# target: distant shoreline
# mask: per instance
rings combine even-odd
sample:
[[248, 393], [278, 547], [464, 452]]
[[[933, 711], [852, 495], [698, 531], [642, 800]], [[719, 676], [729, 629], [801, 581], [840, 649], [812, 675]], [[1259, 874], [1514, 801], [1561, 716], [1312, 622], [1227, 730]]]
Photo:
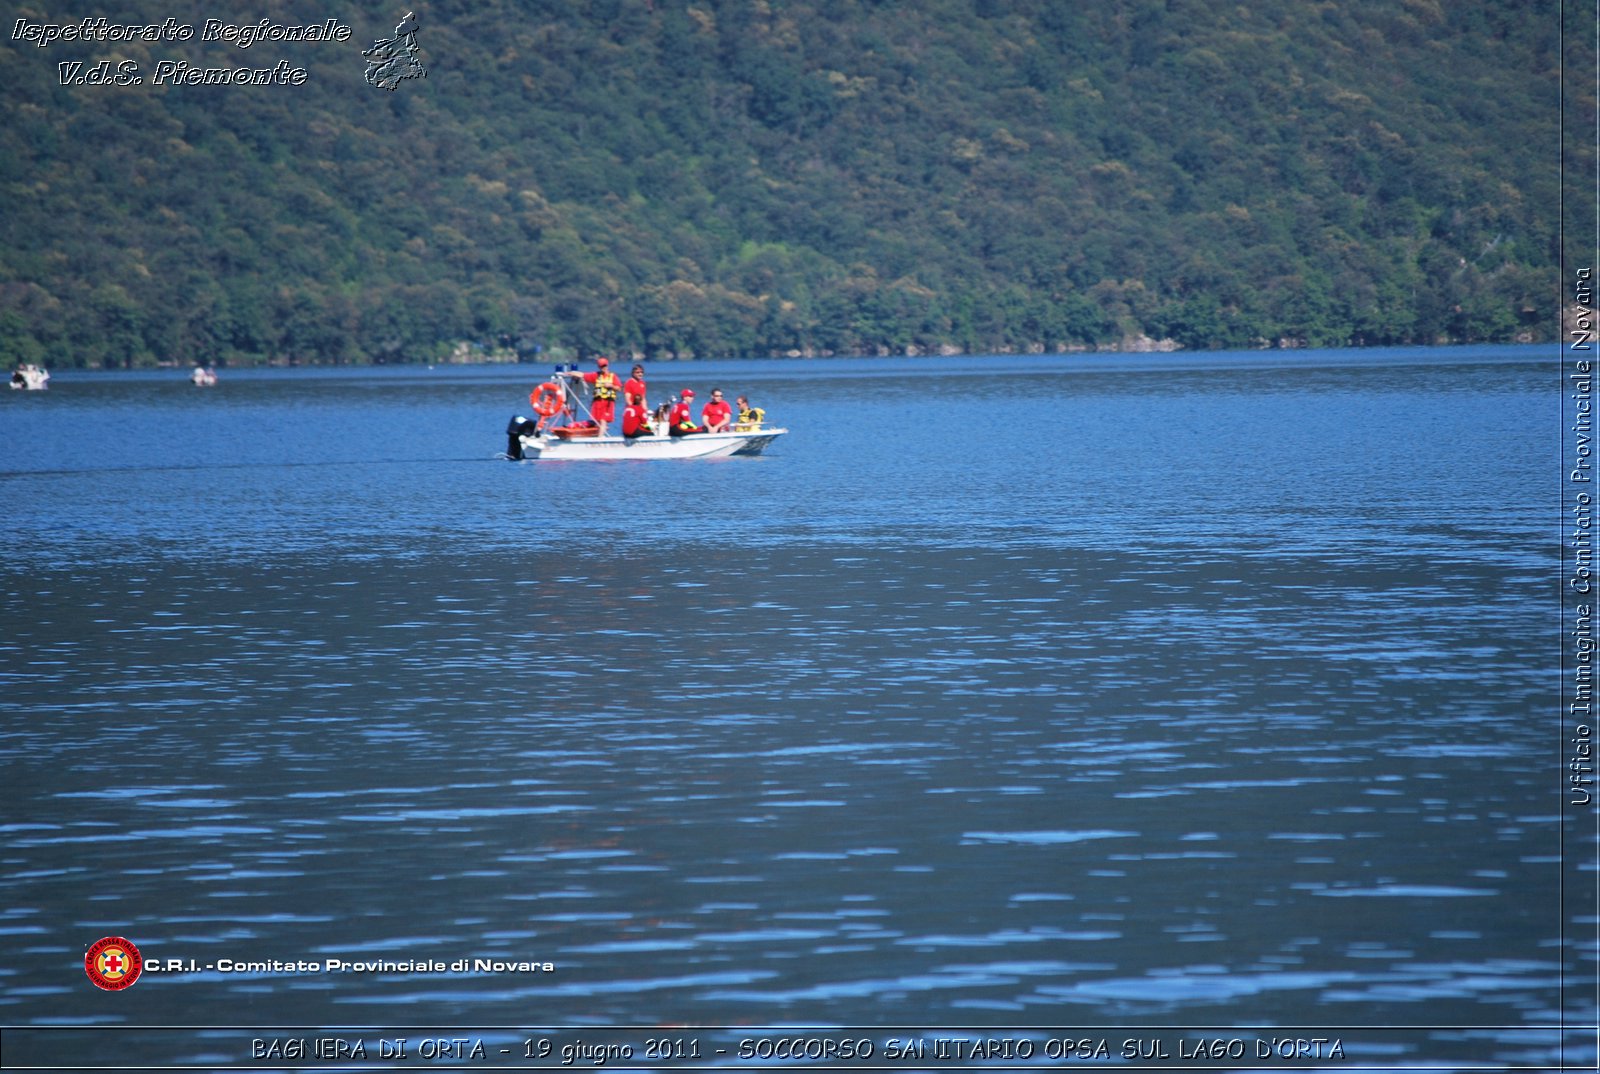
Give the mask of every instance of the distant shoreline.
[[881, 358], [914, 361], [932, 358], [1026, 358], [1110, 355], [1187, 355], [1333, 352], [1337, 351], [1422, 350], [1473, 347], [1531, 347], [1560, 344], [1558, 339], [1523, 339], [1508, 341], [1443, 341], [1431, 343], [1382, 344], [1355, 344], [1327, 347], [1287, 344], [1241, 348], [1186, 348], [1170, 340], [1147, 340], [1102, 347], [979, 351], [951, 349], [927, 350], [912, 348], [900, 352], [883, 348], [873, 353], [838, 353], [830, 351], [793, 351], [782, 354], [699, 356], [647, 355], [635, 352], [598, 350], [584, 353], [541, 354], [533, 357], [420, 359], [413, 361], [332, 361], [275, 359], [265, 361], [204, 363], [165, 361], [149, 365], [123, 366], [58, 365], [49, 369], [97, 372], [185, 372], [198, 366], [230, 370], [311, 368], [318, 369], [353, 368], [523, 367], [588, 362], [601, 353], [622, 361], [653, 364], [742, 361], [844, 360]]
[[[718, 363], [821, 362], [882, 361], [900, 366], [936, 360], [969, 360], [980, 361], [1141, 357], [1157, 360], [1169, 357], [1176, 364], [1189, 365], [1199, 360], [1230, 355], [1261, 357], [1277, 354], [1287, 357], [1332, 354], [1420, 353], [1474, 349], [1534, 351], [1562, 345], [1555, 340], [1507, 342], [1475, 342], [1327, 347], [1288, 347], [1146, 350], [1105, 349], [1037, 352], [962, 352], [914, 355], [894, 354], [819, 354], [788, 356], [724, 356], [697, 358], [656, 358], [621, 355], [621, 359], [651, 365], [702, 365]], [[440, 372], [450, 370], [535, 370], [557, 364], [582, 364], [593, 359], [543, 357], [516, 361], [366, 362], [268, 362], [232, 365], [217, 364], [207, 368], [233, 372], [338, 371], [406, 370], [416, 372]], [[196, 366], [180, 362], [131, 367], [55, 367], [70, 373], [171, 375], [186, 374]]]

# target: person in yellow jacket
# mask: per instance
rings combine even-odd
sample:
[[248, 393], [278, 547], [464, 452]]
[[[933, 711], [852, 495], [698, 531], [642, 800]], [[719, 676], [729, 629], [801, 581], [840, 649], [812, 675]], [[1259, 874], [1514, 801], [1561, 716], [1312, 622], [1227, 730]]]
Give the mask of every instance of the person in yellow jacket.
[[604, 355], [596, 358], [596, 371], [582, 374], [582, 379], [593, 387], [593, 398], [590, 410], [593, 418], [599, 427], [599, 436], [607, 435], [609, 423], [615, 418], [615, 404], [621, 393], [622, 383], [620, 378], [609, 370], [609, 360]]
[[736, 400], [738, 411], [735, 423], [733, 427], [734, 431], [753, 431], [759, 428], [764, 421], [764, 409], [757, 407], [752, 407], [746, 397], [741, 395]]

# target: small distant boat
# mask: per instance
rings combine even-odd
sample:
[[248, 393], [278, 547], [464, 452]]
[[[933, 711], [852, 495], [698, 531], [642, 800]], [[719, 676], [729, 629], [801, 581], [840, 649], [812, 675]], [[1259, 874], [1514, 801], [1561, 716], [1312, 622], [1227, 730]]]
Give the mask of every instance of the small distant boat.
[[196, 366], [190, 376], [191, 382], [197, 387], [211, 387], [217, 384], [217, 375], [213, 369], [201, 366]]
[[34, 391], [47, 389], [50, 376], [49, 371], [31, 363], [25, 363], [18, 366], [11, 376], [9, 385], [12, 390], [27, 390]]
[[675, 437], [663, 433], [631, 438], [597, 435], [593, 433], [561, 435], [562, 429], [535, 432], [535, 421], [519, 416], [508, 425], [507, 456], [514, 460], [597, 460], [688, 459], [759, 455], [773, 441], [788, 431], [782, 428], [766, 428], [718, 433], [701, 433]]

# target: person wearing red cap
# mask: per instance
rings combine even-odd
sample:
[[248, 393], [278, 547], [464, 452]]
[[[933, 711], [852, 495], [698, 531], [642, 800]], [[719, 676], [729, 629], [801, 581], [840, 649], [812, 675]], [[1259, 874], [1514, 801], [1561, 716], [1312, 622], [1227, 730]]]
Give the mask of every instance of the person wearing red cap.
[[593, 401], [590, 410], [593, 418], [599, 427], [599, 435], [607, 435], [608, 425], [615, 417], [615, 403], [620, 393], [621, 383], [620, 378], [609, 370], [609, 361], [604, 355], [596, 358], [596, 371], [582, 374], [582, 379], [593, 387]]
[[694, 424], [691, 414], [691, 402], [694, 397], [693, 389], [685, 389], [682, 393], [682, 399], [673, 406], [668, 416], [668, 427], [670, 435], [679, 436], [705, 432], [703, 428]]
[[701, 418], [706, 433], [718, 433], [727, 431], [732, 417], [732, 410], [724, 398], [721, 389], [712, 388], [711, 399], [702, 409]]

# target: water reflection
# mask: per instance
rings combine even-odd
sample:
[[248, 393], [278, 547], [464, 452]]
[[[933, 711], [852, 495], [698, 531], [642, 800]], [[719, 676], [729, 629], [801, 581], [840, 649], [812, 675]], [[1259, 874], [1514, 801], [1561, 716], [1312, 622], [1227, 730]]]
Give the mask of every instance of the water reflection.
[[[1440, 377], [1438, 368], [1028, 372], [1072, 434], [1028, 440], [1026, 451], [973, 442], [959, 415], [1016, 394], [1017, 382], [966, 372], [920, 427], [876, 377], [772, 375], [761, 391], [798, 429], [772, 457], [696, 466], [526, 467], [461, 458], [505, 385], [472, 381], [434, 408], [416, 380], [381, 381], [299, 411], [300, 391], [263, 381], [253, 403], [306, 435], [281, 450], [300, 462], [325, 449], [339, 465], [281, 466], [255, 441], [193, 469], [105, 474], [63, 465], [0, 478], [8, 535], [40, 553], [0, 591], [0, 724], [16, 806], [1, 829], [7, 862], [0, 926], [17, 950], [0, 995], [13, 1021], [326, 1021], [331, 1006], [359, 1022], [418, 1019], [630, 1025], [748, 1020], [949, 1024], [1176, 1018], [1198, 1024], [1549, 1024], [1575, 952], [1559, 945], [1560, 829], [1548, 788], [1551, 615], [1539, 594], [1553, 562], [1524, 491], [1549, 460], [1528, 419], [1543, 403], [1522, 366], [1485, 364]], [[557, 972], [521, 975], [196, 973], [129, 990], [113, 1011], [73, 975], [84, 944], [109, 931], [182, 958], [548, 958]], [[217, 423], [200, 403], [119, 391], [151, 454], [177, 451], [156, 426]], [[313, 440], [371, 420], [424, 423], [409, 448], [432, 462], [357, 461], [372, 438]], [[1410, 435], [1423, 406], [1438, 436]], [[1431, 1055], [1420, 1032], [1398, 1054]]]

